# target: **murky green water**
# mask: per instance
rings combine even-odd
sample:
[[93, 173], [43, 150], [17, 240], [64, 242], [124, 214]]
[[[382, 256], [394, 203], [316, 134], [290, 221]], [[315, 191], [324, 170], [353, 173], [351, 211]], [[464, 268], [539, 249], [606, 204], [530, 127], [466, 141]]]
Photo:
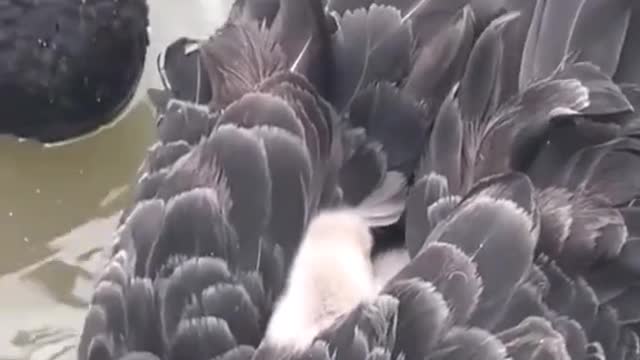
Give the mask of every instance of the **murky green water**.
[[155, 135], [152, 111], [144, 95], [146, 88], [159, 84], [154, 64], [158, 51], [178, 36], [205, 36], [218, 27], [226, 16], [230, 0], [150, 0], [152, 40], [145, 73], [138, 93], [129, 109], [116, 124], [86, 138], [66, 144], [50, 147], [5, 137], [0, 140], [0, 359], [74, 359], [77, 339], [91, 294], [94, 276], [104, 265], [120, 210], [129, 201], [130, 186], [135, 180], [134, 175]]

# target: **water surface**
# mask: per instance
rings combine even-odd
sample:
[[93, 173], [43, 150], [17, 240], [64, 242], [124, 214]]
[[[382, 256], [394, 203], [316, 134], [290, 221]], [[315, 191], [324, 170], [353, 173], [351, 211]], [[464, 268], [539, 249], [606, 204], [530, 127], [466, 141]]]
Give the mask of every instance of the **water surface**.
[[74, 359], [78, 334], [81, 330], [96, 273], [104, 266], [120, 210], [129, 202], [130, 185], [135, 182], [135, 173], [155, 135], [153, 114], [145, 95], [147, 87], [160, 85], [154, 64], [157, 54], [167, 43], [180, 36], [203, 37], [213, 32], [226, 17], [230, 0], [151, 0], [151, 39], [146, 68], [137, 95], [125, 113], [111, 126], [77, 141], [46, 147], [39, 144], [0, 136], [0, 242], [0, 360], [53, 359]]

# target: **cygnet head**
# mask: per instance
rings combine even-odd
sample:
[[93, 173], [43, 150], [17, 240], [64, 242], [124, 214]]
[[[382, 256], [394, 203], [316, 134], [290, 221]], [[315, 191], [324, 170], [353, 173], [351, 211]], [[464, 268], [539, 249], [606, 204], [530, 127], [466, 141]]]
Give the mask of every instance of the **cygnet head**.
[[[334, 242], [339, 243], [339, 247], [349, 246], [353, 246], [361, 251], [364, 256], [370, 256], [371, 250], [373, 246], [373, 239], [367, 222], [360, 216], [356, 213], [347, 209], [337, 209], [339, 210], [326, 211], [322, 212], [312, 219], [307, 229], [306, 240], [310, 245], [329, 245]], [[322, 244], [317, 243], [322, 241]]]
[[330, 326], [340, 317], [351, 311], [361, 302], [368, 299], [376, 293], [370, 257], [373, 241], [368, 224], [359, 214], [348, 209], [322, 211], [316, 215], [309, 224], [290, 270], [287, 286], [281, 295], [270, 319], [264, 339], [265, 343], [300, 350], [305, 349], [320, 332]]

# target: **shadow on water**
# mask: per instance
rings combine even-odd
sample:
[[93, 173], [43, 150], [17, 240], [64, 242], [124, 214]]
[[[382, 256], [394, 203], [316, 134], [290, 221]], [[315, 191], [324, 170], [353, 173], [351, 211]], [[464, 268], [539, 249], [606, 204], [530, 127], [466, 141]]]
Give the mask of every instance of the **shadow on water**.
[[203, 37], [213, 32], [227, 15], [230, 0], [151, 0], [151, 38], [146, 67], [138, 92], [127, 112], [115, 124], [83, 139], [52, 147], [6, 137], [0, 137], [0, 286], [0, 360], [36, 360], [74, 359], [77, 340], [91, 294], [95, 275], [105, 264], [119, 213], [130, 199], [130, 186], [135, 180], [134, 176], [155, 135], [152, 111], [144, 95], [148, 87], [160, 85], [154, 66], [158, 52], [178, 36]]
[[2, 212], [0, 216], [0, 224], [3, 252], [20, 255], [9, 258], [5, 256], [0, 264], [0, 275], [14, 271], [50, 254], [45, 244], [51, 239], [62, 235], [70, 229], [98, 216], [104, 216], [114, 213], [122, 204], [122, 199], [135, 172], [140, 163], [148, 145], [152, 140], [152, 114], [147, 104], [141, 101], [115, 126], [87, 139], [57, 147], [47, 148], [35, 143], [11, 141], [1, 145], [3, 150], [0, 154], [0, 187], [2, 195]]
[[[54, 350], [46, 356], [33, 357], [35, 349], [42, 355], [48, 344], [57, 351], [72, 350], [91, 291], [92, 275], [99, 270], [105, 259], [104, 250], [111, 241], [118, 211], [128, 202], [130, 185], [149, 144], [153, 141], [153, 115], [147, 103], [141, 98], [116, 125], [90, 137], [61, 146], [47, 147], [31, 142], [21, 142], [8, 138], [0, 139], [0, 239], [2, 246], [0, 257], [0, 293], [9, 294], [0, 298], [0, 315], [3, 325], [0, 329], [0, 359], [56, 359]], [[72, 355], [74, 351], [68, 351], [64, 354]]]

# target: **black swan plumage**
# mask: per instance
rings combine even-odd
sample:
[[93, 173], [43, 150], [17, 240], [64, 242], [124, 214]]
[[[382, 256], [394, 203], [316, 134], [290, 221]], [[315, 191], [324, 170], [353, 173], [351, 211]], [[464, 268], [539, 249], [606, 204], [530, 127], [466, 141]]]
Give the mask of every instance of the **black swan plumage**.
[[[640, 55], [635, 49], [640, 33], [633, 32], [638, 5], [628, 0], [553, 1], [488, 1], [238, 0], [225, 25], [206, 41], [181, 39], [167, 48], [162, 64], [167, 88], [149, 92], [159, 109], [158, 138], [142, 169], [133, 206], [123, 213], [112, 260], [99, 279], [80, 342], [78, 359], [585, 359], [640, 359], [640, 255], [637, 202], [640, 192], [637, 69], [629, 64]], [[262, 340], [308, 223], [322, 210], [336, 208], [377, 209], [366, 214], [381, 220], [371, 232], [384, 246], [373, 252], [373, 262], [391, 251], [405, 253], [404, 262], [373, 298], [366, 300], [319, 331], [311, 345], [300, 348]], [[598, 14], [623, 21], [606, 23], [594, 41], [591, 28]], [[387, 185], [398, 176], [408, 180], [409, 193]], [[404, 206], [404, 214], [393, 227], [381, 227], [396, 219]]]
[[148, 38], [148, 8], [145, 0], [5, 0], [0, 3], [0, 92], [4, 103], [0, 110], [0, 133], [47, 142], [61, 141], [88, 133], [109, 122], [126, 106], [132, 97], [141, 76], [145, 61]]

